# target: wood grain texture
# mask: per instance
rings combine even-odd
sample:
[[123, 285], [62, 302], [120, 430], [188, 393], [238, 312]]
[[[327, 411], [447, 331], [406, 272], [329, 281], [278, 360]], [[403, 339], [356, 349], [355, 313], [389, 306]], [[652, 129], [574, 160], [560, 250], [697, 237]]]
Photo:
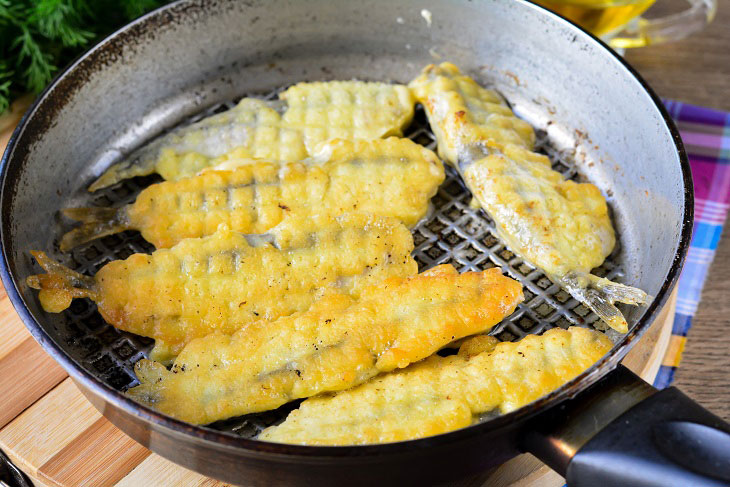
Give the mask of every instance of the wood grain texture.
[[[671, 334], [671, 327], [676, 309], [677, 291], [676, 286], [660, 313], [652, 324], [639, 341], [629, 352], [621, 363], [647, 381], [651, 383], [656, 376], [670, 342]], [[647, 344], [654, 344], [648, 347]]]
[[675, 385], [691, 397], [726, 421], [730, 421], [730, 278], [730, 236], [725, 230], [703, 292], [701, 304], [688, 335], [681, 364], [677, 372]]
[[[160, 456], [153, 453], [148, 457], [126, 476], [114, 486], [117, 487], [136, 487], [157, 485], [161, 486], [192, 487], [226, 487], [231, 485], [201, 475], [197, 473], [179, 466]], [[151, 482], [151, 478], [156, 480]]]
[[77, 388], [71, 379], [67, 378], [60, 384], [6, 426], [0, 430], [0, 447], [18, 467], [31, 476], [36, 478], [39, 468], [75, 439], [78, 434], [85, 430], [103, 416], [89, 403]]
[[626, 58], [649, 83], [660, 96], [730, 112], [730, 48], [730, 0], [718, 0], [718, 9], [714, 21], [702, 31], [679, 41], [626, 51]]
[[28, 335], [26, 338], [0, 360], [0, 390], [2, 394], [3, 405], [0, 409], [0, 429], [24, 410], [43, 396], [67, 376], [66, 372], [48, 355], [43, 350], [33, 338]]
[[148, 450], [127, 436], [102, 417], [98, 419], [40, 467], [38, 471], [39, 478], [49, 484], [64, 487], [76, 486], [81, 487], [103, 487], [112, 486], [123, 478], [146, 458], [150, 454]]
[[5, 292], [4, 288], [0, 284], [0, 360], [17, 347], [25, 340], [31, 336], [22, 322], [19, 318]]
[[[629, 51], [626, 58], [649, 82], [660, 96], [716, 109], [730, 111], [730, 21], [730, 0], [719, 0], [717, 15], [713, 23], [704, 31], [677, 42]], [[699, 309], [689, 332], [681, 364], [676, 375], [674, 384], [698, 402], [724, 419], [730, 421], [730, 331], [730, 242], [725, 231], [707, 279]]]
[[30, 95], [25, 95], [13, 102], [8, 111], [0, 115], [0, 147], [3, 151], [7, 144], [15, 127], [22, 117], [24, 113], [30, 105], [34, 99], [34, 97]]

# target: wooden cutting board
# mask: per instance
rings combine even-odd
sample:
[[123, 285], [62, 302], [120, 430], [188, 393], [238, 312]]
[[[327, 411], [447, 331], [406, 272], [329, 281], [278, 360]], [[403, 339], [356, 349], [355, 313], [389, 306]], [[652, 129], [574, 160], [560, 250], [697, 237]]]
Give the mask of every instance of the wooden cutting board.
[[[30, 335], [15, 312], [4, 290], [0, 285], [0, 427], [0, 449], [39, 486], [50, 487], [141, 487], [164, 487], [223, 486], [227, 484], [208, 478], [172, 463], [144, 448], [112, 425], [87, 401], [61, 367], [46, 354]], [[565, 483], [562, 478], [528, 453], [517, 457], [493, 470], [459, 483], [460, 486], [560, 486]], [[649, 382], [653, 382], [670, 340], [676, 299], [674, 293], [660, 316], [624, 360], [624, 364]], [[3, 150], [13, 128], [29, 103], [27, 99], [14, 104], [9, 115], [0, 117], [0, 150]]]

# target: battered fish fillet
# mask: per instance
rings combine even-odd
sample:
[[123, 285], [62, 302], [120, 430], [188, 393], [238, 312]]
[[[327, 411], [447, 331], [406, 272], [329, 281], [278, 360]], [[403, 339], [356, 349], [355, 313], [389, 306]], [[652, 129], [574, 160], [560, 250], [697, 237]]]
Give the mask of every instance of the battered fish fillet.
[[346, 294], [358, 296], [365, 286], [377, 283], [390, 276], [409, 276], [417, 273], [417, 265], [410, 254], [413, 248], [412, 236], [405, 226], [393, 219], [357, 214], [348, 214], [336, 218], [295, 215], [286, 219], [266, 235], [245, 236], [222, 226], [214, 235], [197, 239], [185, 239], [170, 249], [158, 250], [151, 255], [135, 254], [124, 260], [113, 261], [102, 267], [94, 277], [84, 276], [56, 264], [42, 252], [31, 252], [48, 274], [30, 276], [26, 281], [31, 288], [40, 289], [39, 298], [46, 312], [59, 312], [67, 308], [74, 297], [87, 297], [96, 302], [103, 318], [117, 328], [156, 339], [153, 358], [165, 360], [178, 353], [187, 342], [215, 331], [228, 334], [257, 320], [271, 320], [307, 309], [328, 289], [334, 288]]
[[503, 144], [513, 144], [526, 149], [532, 149], [535, 142], [535, 134], [531, 125], [515, 116], [505, 101], [497, 92], [481, 87], [471, 78], [460, 73], [457, 67], [449, 63], [443, 63], [438, 66], [430, 65], [425, 68], [420, 76], [409, 84], [412, 93], [425, 109], [438, 144], [437, 150], [440, 157], [455, 165], [464, 155], [464, 150], [474, 146], [488, 145], [491, 141]]
[[486, 331], [512, 312], [523, 299], [520, 283], [503, 276], [497, 269], [459, 274], [451, 265], [442, 265], [417, 276], [390, 278], [363, 291], [359, 299], [340, 294], [331, 294], [314, 303], [309, 310], [270, 322], [254, 322], [230, 336], [214, 334], [190, 342], [181, 352], [170, 371], [160, 364], [147, 360], [138, 361], [135, 369], [141, 385], [128, 391], [132, 397], [178, 419], [200, 424], [239, 415], [273, 409], [293, 400], [329, 391], [343, 390], [361, 383], [380, 373], [407, 366], [432, 354], [456, 338]]
[[130, 229], [140, 230], [144, 238], [159, 248], [171, 247], [183, 239], [210, 235], [224, 222], [234, 231], [250, 234], [267, 232], [291, 212], [334, 216], [347, 212], [361, 212], [397, 218], [408, 226], [414, 226], [427, 212], [430, 199], [444, 179], [443, 164], [433, 152], [407, 139], [389, 138], [366, 141], [335, 140], [325, 143], [315, 157], [308, 162], [283, 164], [262, 162], [235, 167], [235, 159], [229, 160], [225, 169], [208, 170], [197, 176], [155, 184], [142, 191], [134, 203], [121, 208], [76, 208], [63, 210], [64, 215], [85, 223], [63, 236], [59, 245], [63, 252], [91, 240]]
[[351, 81], [299, 83], [279, 95], [280, 100], [271, 102], [246, 97], [235, 107], [225, 112], [211, 116], [191, 125], [174, 130], [131, 154], [127, 159], [111, 167], [88, 188], [95, 191], [127, 178], [157, 173], [167, 180], [174, 180], [193, 175], [205, 167], [215, 165], [225, 159], [224, 155], [235, 149], [240, 159], [255, 158], [278, 162], [293, 162], [309, 157], [320, 143], [335, 138], [350, 139], [372, 139], [402, 134], [402, 129], [412, 120], [414, 101], [408, 88], [402, 85]]
[[[318, 445], [344, 445], [395, 442], [435, 435], [465, 427], [477, 422], [481, 415], [495, 410], [504, 413], [517, 409], [556, 389], [590, 367], [612, 347], [611, 341], [602, 333], [572, 326], [567, 331], [557, 328], [549, 330], [540, 336], [530, 335], [517, 343], [505, 342], [497, 344], [497, 339], [477, 337], [478, 343], [465, 342], [457, 355], [446, 357], [435, 356], [402, 370], [381, 376], [355, 388], [334, 394], [327, 394], [306, 400], [279, 425], [268, 428], [259, 435], [258, 439], [273, 442]], [[471, 347], [470, 353], [461, 353]]]
[[430, 65], [409, 85], [415, 96], [424, 106], [439, 146], [439, 154], [458, 169], [477, 202], [493, 219], [500, 237], [514, 252], [545, 272], [547, 276], [592, 310], [609, 325], [621, 333], [628, 332], [627, 322], [613, 303], [642, 304], [649, 300], [646, 292], [591, 275], [590, 271], [601, 264], [614, 248], [615, 237], [605, 200], [595, 185], [565, 180], [561, 174], [552, 170], [549, 158], [530, 150], [534, 140], [532, 128], [515, 117], [497, 93], [480, 87], [451, 64], [445, 63], [438, 66]]
[[342, 81], [310, 82], [299, 83], [282, 92], [278, 97], [288, 105], [282, 117], [285, 127], [295, 127], [303, 133], [305, 146], [311, 155], [321, 143], [334, 138], [345, 139], [371, 139], [402, 135], [402, 130], [412, 121], [415, 101], [409, 89], [403, 85], [372, 82]]

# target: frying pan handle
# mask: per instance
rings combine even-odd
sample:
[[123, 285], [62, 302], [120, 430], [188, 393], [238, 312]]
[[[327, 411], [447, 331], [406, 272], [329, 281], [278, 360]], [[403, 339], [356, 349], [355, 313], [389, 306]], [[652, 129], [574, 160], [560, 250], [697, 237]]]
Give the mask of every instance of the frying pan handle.
[[594, 486], [730, 486], [730, 425], [700, 406], [674, 387], [658, 391], [623, 366], [619, 366], [591, 388], [539, 417], [524, 437], [524, 447], [565, 477], [569, 487]]

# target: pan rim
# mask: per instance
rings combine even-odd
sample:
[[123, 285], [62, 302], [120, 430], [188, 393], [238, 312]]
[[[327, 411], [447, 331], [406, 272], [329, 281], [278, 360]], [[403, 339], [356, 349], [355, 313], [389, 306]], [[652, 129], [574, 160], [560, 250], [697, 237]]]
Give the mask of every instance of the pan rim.
[[[558, 389], [532, 403], [514, 411], [468, 427], [435, 436], [393, 443], [349, 446], [311, 446], [271, 443], [241, 437], [231, 433], [191, 424], [172, 418], [136, 402], [99, 380], [73, 359], [50, 337], [31, 313], [20, 293], [15, 276], [11, 273], [6, 247], [5, 210], [0, 217], [0, 244], [2, 251], [0, 262], [0, 277], [13, 306], [28, 330], [49, 355], [62, 366], [76, 383], [124, 413], [141, 419], [157, 428], [188, 436], [217, 448], [230, 448], [251, 454], [272, 454], [288, 457], [322, 458], [333, 457], [366, 457], [409, 452], [425, 448], [439, 447], [491, 431], [517, 425], [575, 395], [585, 389], [615, 368], [637, 339], [641, 337], [660, 311], [677, 281], [688, 251], [692, 233], [694, 213], [694, 190], [689, 162], [677, 128], [661, 101], [644, 79], [620, 56], [599, 39], [565, 18], [527, 0], [517, 0], [526, 7], [535, 9], [561, 23], [566, 23], [611, 55], [623, 70], [638, 83], [654, 104], [671, 136], [677, 152], [684, 186], [684, 210], [679, 242], [674, 260], [656, 297], [636, 324], [611, 351], [588, 369]], [[25, 114], [11, 136], [0, 163], [0, 205], [6, 209], [8, 167], [20, 136], [39, 107], [62, 80], [69, 76], [80, 63], [112, 40], [117, 41], [134, 27], [173, 9], [184, 7], [188, 0], [178, 1], [155, 10], [124, 26], [98, 42], [59, 73], [34, 102]]]

